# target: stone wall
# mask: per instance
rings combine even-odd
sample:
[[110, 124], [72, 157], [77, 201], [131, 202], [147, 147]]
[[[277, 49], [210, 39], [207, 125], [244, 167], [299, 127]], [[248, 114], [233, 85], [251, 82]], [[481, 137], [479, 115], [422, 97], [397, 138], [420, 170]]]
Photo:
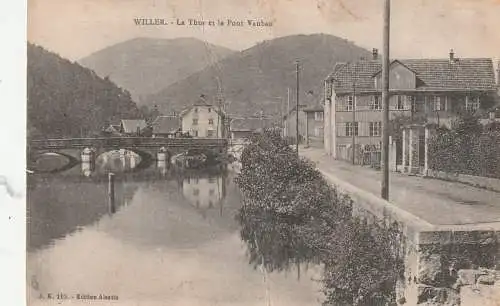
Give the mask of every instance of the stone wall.
[[[433, 225], [399, 208], [393, 204], [324, 172], [324, 176], [342, 192], [349, 195], [353, 201], [353, 214], [366, 219], [369, 223], [395, 227], [399, 229], [403, 237], [398, 243], [401, 255], [404, 259], [404, 275], [396, 286], [397, 302], [401, 305], [473, 305], [461, 302], [461, 289], [472, 284], [468, 275], [471, 270], [477, 271], [478, 281], [491, 283], [492, 273], [496, 273], [500, 266], [500, 228], [484, 228], [480, 225], [470, 226], [439, 226]], [[489, 285], [480, 284], [486, 286], [500, 286], [500, 281]]]

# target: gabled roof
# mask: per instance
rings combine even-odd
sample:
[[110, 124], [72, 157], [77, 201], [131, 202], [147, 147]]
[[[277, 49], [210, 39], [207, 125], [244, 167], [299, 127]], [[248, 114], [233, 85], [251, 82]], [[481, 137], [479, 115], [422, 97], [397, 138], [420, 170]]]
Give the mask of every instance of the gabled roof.
[[[446, 59], [408, 59], [396, 60], [391, 63], [398, 62], [414, 72], [422, 84], [417, 87], [416, 90], [423, 91], [457, 90], [474, 91], [491, 91], [495, 90], [495, 79], [493, 65], [493, 60], [486, 58], [458, 58], [453, 61]], [[382, 66], [381, 61], [377, 60], [364, 60], [355, 63], [341, 64], [336, 65], [334, 72], [326, 79], [331, 81], [336, 92], [352, 92], [353, 80], [356, 85], [356, 91], [376, 91], [374, 79], [381, 70]]]
[[224, 112], [223, 111], [218, 109], [217, 107], [213, 105], [208, 103], [207, 101], [203, 99], [199, 99], [199, 100], [184, 109], [180, 112], [179, 116], [182, 117], [195, 107], [210, 107], [220, 116], [224, 116]]
[[[396, 59], [391, 62], [389, 66], [391, 67], [396, 64], [402, 65], [404, 67], [414, 73], [417, 74], [417, 72], [403, 62], [404, 61], [398, 60]], [[377, 76], [382, 73], [382, 69], [379, 69], [373, 76], [373, 77]]]
[[143, 119], [121, 119], [121, 124], [123, 128], [123, 132], [128, 133], [136, 133], [138, 128], [141, 131], [147, 127], [146, 121]]
[[181, 126], [181, 119], [176, 116], [159, 116], [153, 121], [152, 125], [154, 134], [163, 134], [172, 133], [178, 130]]
[[245, 118], [235, 118], [231, 119], [230, 128], [231, 131], [256, 131], [263, 128], [269, 128], [274, 126], [275, 120], [270, 118], [260, 118], [249, 117]]

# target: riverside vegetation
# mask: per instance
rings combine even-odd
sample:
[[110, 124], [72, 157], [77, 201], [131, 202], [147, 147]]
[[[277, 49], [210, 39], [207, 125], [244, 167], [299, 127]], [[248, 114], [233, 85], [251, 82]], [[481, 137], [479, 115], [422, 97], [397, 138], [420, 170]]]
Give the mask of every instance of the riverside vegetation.
[[374, 224], [370, 224], [352, 214], [352, 200], [339, 192], [325, 180], [311, 162], [297, 157], [296, 153], [276, 131], [267, 131], [252, 139], [249, 145], [243, 150], [241, 159], [242, 167], [241, 172], [235, 179], [243, 195], [243, 205], [239, 212], [238, 217], [242, 226], [241, 235], [248, 247], [250, 262], [256, 266], [260, 265], [268, 271], [285, 270], [301, 263], [319, 264], [323, 269], [322, 285], [325, 298], [323, 305], [390, 305], [396, 303], [395, 285], [398, 278], [402, 277], [403, 266], [399, 254], [398, 240], [399, 232], [391, 228]]

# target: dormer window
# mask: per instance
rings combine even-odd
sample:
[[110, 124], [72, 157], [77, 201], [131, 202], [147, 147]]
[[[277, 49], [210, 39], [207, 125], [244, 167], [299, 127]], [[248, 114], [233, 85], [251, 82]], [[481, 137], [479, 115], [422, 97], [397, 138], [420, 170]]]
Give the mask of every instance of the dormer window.
[[209, 109], [208, 107], [208, 111], [210, 114], [212, 109], [210, 107]]

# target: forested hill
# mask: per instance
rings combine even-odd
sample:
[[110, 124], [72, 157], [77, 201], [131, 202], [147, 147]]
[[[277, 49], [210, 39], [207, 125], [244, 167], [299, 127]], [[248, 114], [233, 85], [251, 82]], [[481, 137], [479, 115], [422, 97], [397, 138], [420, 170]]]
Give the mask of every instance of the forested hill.
[[[294, 90], [296, 82], [295, 61], [300, 59], [300, 101], [314, 100], [319, 101], [323, 92], [323, 82], [327, 75], [331, 73], [336, 63], [354, 61], [371, 56], [370, 52], [342, 38], [324, 34], [313, 34], [311, 35], [295, 35], [277, 38], [263, 42], [243, 51], [232, 54], [213, 65], [165, 88], [157, 93], [149, 96], [144, 101], [146, 105], [158, 105], [161, 112], [166, 113], [177, 112], [190, 105], [202, 95], [206, 96], [208, 100], [215, 101], [220, 89], [228, 111], [234, 114], [247, 115], [254, 115], [261, 110], [270, 115], [278, 115], [280, 108], [280, 100], [287, 101], [287, 88], [291, 88], [291, 100], [294, 104]], [[309, 92], [313, 93], [311, 98], [307, 96]]]
[[141, 117], [140, 111], [128, 92], [117, 86], [108, 79], [97, 76], [95, 72], [63, 58], [38, 46], [28, 43], [27, 52], [27, 118], [28, 138], [67, 137], [75, 137], [96, 135], [107, 124], [123, 118], [136, 118]]

